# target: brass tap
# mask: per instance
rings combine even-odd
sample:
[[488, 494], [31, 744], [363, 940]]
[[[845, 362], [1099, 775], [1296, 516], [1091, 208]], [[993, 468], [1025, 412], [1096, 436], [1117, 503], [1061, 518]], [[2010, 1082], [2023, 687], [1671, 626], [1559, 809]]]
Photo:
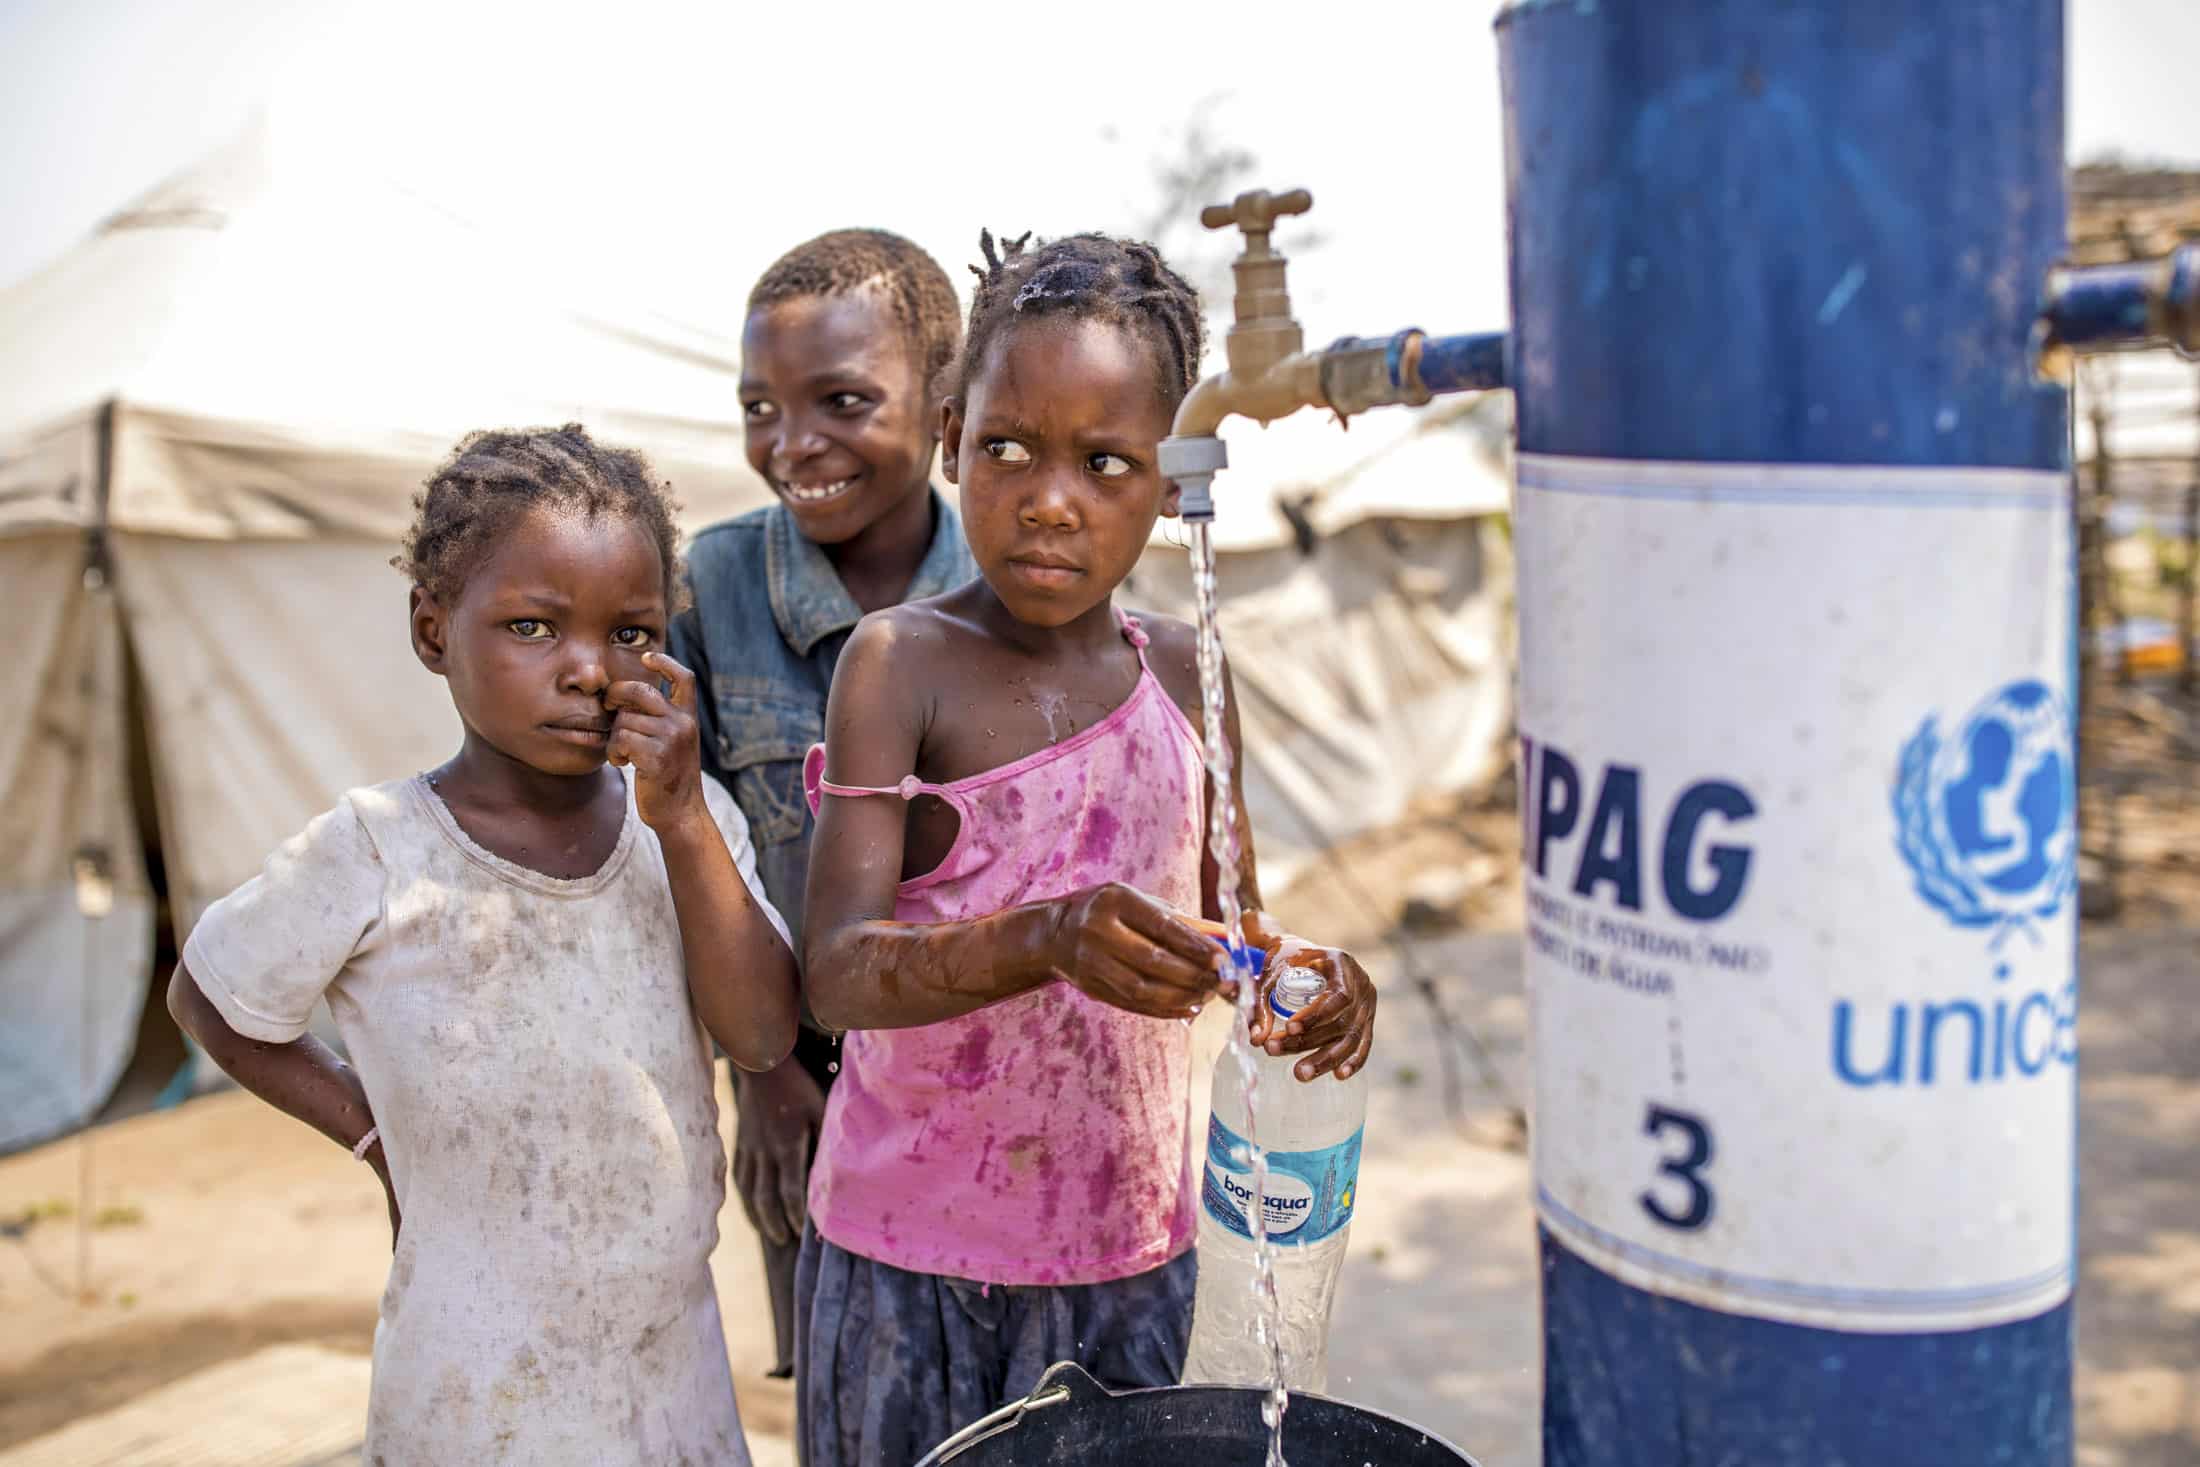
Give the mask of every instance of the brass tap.
[[[1504, 337], [1491, 335], [1446, 337], [1431, 343], [1415, 328], [1384, 338], [1342, 338], [1326, 350], [1307, 353], [1287, 295], [1285, 257], [1271, 248], [1270, 237], [1276, 219], [1310, 211], [1312, 196], [1303, 188], [1275, 195], [1260, 189], [1240, 194], [1231, 204], [1206, 206], [1199, 217], [1207, 229], [1239, 228], [1245, 247], [1233, 263], [1235, 320], [1226, 337], [1227, 370], [1197, 382], [1179, 405], [1170, 435], [1159, 444], [1158, 468], [1179, 490], [1179, 511], [1188, 522], [1213, 518], [1212, 480], [1228, 463], [1226, 446], [1215, 431], [1227, 417], [1238, 414], [1265, 424], [1306, 407], [1330, 408], [1341, 422], [1376, 405], [1428, 403], [1435, 391], [1485, 390], [1503, 385]], [[1434, 382], [1423, 381], [1424, 360], [1442, 364]]]
[[1286, 282], [1287, 257], [1271, 249], [1271, 231], [1277, 218], [1307, 213], [1313, 203], [1309, 191], [1300, 189], [1276, 195], [1258, 189], [1240, 194], [1230, 205], [1210, 205], [1201, 211], [1201, 225], [1214, 231], [1236, 226], [1244, 236], [1244, 249], [1231, 265], [1236, 286], [1234, 304], [1235, 321], [1225, 340], [1230, 371], [1242, 378], [1258, 378], [1279, 361], [1304, 347], [1300, 325], [1292, 317]]
[[1235, 320], [1226, 337], [1227, 371], [1198, 382], [1177, 411], [1173, 438], [1211, 437], [1223, 419], [1235, 413], [1266, 423], [1307, 406], [1325, 406], [1319, 355], [1304, 352], [1302, 329], [1292, 317], [1286, 282], [1286, 257], [1271, 248], [1270, 235], [1277, 218], [1306, 213], [1313, 203], [1309, 192], [1302, 189], [1273, 194], [1263, 189], [1240, 194], [1231, 204], [1207, 206], [1200, 220], [1209, 229], [1237, 228], [1244, 234], [1244, 249], [1233, 263]]

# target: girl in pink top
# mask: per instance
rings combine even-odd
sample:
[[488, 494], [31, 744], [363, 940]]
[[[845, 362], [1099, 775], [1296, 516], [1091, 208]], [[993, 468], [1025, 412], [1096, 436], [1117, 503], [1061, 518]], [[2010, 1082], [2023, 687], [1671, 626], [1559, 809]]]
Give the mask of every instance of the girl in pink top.
[[[1088, 235], [997, 252], [992, 240], [944, 411], [943, 469], [960, 488], [966, 532], [982, 578], [962, 589], [867, 616], [844, 651], [807, 781], [819, 814], [809, 885], [805, 991], [816, 1019], [848, 1034], [845, 1072], [828, 1101], [797, 1285], [798, 1444], [809, 1467], [898, 1467], [1029, 1386], [1049, 1363], [1074, 1358], [1111, 1387], [1174, 1384], [1182, 1362], [1192, 1305], [1194, 1212], [1186, 1144], [1189, 1020], [1221, 981], [1221, 951], [1189, 918], [1217, 913], [1199, 740], [1195, 633], [1182, 622], [1119, 613], [1111, 599], [1178, 493], [1155, 469], [1156, 448], [1195, 375], [1202, 339], [1197, 295], [1148, 246]], [[1375, 1003], [1372, 985], [1348, 954], [1298, 952], [1341, 980], [1291, 1022], [1255, 1031], [1272, 1053], [1306, 1051], [1299, 1077], [1348, 1076], [1366, 1062]], [[1271, 947], [1241, 813], [1241, 899], [1261, 944]]]

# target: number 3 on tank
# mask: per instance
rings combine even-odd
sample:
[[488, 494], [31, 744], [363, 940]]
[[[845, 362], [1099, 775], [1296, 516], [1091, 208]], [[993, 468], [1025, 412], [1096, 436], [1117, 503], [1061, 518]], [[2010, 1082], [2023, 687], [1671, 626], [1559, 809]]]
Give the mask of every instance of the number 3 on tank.
[[1710, 1129], [1699, 1117], [1651, 1102], [1647, 1107], [1643, 1134], [1660, 1139], [1673, 1132], [1686, 1143], [1685, 1155], [1662, 1157], [1658, 1168], [1660, 1175], [1672, 1178], [1686, 1188], [1686, 1205], [1678, 1212], [1669, 1209], [1653, 1187], [1639, 1194], [1640, 1206], [1656, 1221], [1674, 1229], [1691, 1231], [1703, 1228], [1714, 1214], [1714, 1192], [1700, 1174], [1713, 1158], [1714, 1148]]

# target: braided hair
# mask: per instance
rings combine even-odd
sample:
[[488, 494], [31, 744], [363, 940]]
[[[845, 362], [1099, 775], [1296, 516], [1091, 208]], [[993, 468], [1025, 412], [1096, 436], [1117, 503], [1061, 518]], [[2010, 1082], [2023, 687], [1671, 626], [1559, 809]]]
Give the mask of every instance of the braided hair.
[[831, 231], [794, 247], [772, 264], [753, 286], [746, 303], [749, 313], [790, 300], [845, 295], [870, 285], [880, 289], [906, 336], [925, 388], [930, 388], [955, 354], [960, 337], [960, 310], [951, 281], [939, 264], [922, 248], [903, 237], [880, 229], [853, 228]]
[[664, 571], [667, 611], [676, 613], [683, 604], [685, 581], [680, 568], [677, 504], [639, 452], [596, 443], [580, 424], [555, 428], [477, 431], [467, 436], [414, 496], [415, 519], [391, 565], [447, 606], [455, 602], [485, 551], [527, 511], [553, 507], [589, 516], [614, 515], [637, 524], [656, 544]]
[[978, 280], [962, 349], [950, 369], [947, 395], [961, 401], [996, 337], [1009, 325], [1047, 316], [1110, 322], [1141, 333], [1154, 348], [1157, 390], [1172, 411], [1196, 382], [1204, 343], [1204, 324], [1197, 290], [1171, 268], [1151, 244], [1094, 233], [1073, 235], [1027, 248], [1031, 234], [997, 242], [989, 230], [980, 232], [985, 267], [970, 266]]

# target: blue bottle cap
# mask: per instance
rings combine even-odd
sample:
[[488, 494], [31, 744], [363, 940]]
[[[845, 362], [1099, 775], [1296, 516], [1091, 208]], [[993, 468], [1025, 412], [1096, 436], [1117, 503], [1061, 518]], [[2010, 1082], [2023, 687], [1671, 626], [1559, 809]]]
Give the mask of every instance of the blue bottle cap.
[[1269, 1003], [1272, 1011], [1282, 1018], [1288, 1019], [1307, 1006], [1327, 988], [1329, 982], [1324, 975], [1315, 970], [1294, 967], [1286, 970], [1270, 994]]
[[1211, 939], [1224, 949], [1230, 956], [1232, 965], [1240, 976], [1251, 975], [1257, 977], [1265, 968], [1266, 956], [1263, 950], [1218, 934], [1210, 934]]

